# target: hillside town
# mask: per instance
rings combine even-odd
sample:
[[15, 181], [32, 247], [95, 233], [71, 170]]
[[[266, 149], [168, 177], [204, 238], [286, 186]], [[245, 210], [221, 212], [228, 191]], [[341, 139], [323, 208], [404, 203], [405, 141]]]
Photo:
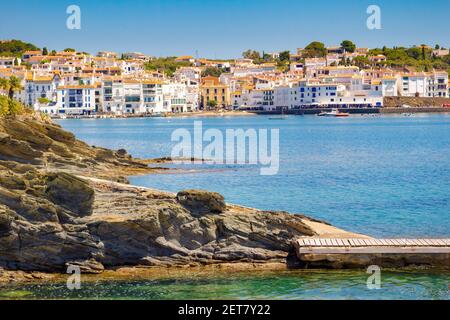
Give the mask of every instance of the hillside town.
[[[407, 97], [450, 98], [448, 71], [433, 68], [420, 71], [407, 66], [390, 66], [385, 63], [387, 58], [382, 53], [376, 54], [367, 48], [348, 48], [342, 46], [326, 47], [323, 53], [315, 54], [310, 47], [297, 49], [295, 53], [287, 52], [265, 53], [261, 55], [255, 51], [244, 52], [243, 57], [231, 60], [211, 60], [186, 56], [168, 58], [173, 69], [170, 73], [163, 67], [159, 69], [158, 64], [162, 59], [135, 52], [119, 54], [105, 51], [93, 55], [69, 49], [60, 52], [44, 50], [25, 51], [19, 56], [0, 56], [0, 79], [17, 78], [21, 85], [13, 92], [13, 98], [34, 109], [55, 117], [104, 115], [115, 116], [155, 116], [170, 113], [184, 113], [215, 110], [285, 111], [315, 108], [383, 108], [384, 97]], [[418, 52], [429, 52], [434, 57], [448, 57], [449, 49], [422, 47], [417, 48]], [[0, 87], [0, 94], [8, 94], [7, 87]]]

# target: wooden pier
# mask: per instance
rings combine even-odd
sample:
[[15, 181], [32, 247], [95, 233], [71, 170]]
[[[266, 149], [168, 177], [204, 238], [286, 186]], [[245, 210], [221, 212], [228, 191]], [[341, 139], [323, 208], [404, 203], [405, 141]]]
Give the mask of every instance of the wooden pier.
[[297, 250], [297, 256], [308, 254], [395, 254], [446, 254], [450, 253], [450, 239], [391, 239], [353, 238], [349, 239], [329, 238], [302, 238], [296, 240], [294, 244]]

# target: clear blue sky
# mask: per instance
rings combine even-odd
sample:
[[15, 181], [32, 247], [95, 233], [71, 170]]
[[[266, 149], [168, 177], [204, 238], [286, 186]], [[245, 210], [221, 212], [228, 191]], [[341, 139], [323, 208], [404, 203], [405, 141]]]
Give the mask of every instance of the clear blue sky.
[[[219, 58], [229, 58], [240, 56], [242, 51], [249, 48], [268, 52], [288, 49], [293, 51], [298, 47], [302, 47], [314, 40], [320, 40], [329, 45], [336, 45], [345, 39], [353, 40], [358, 46], [367, 47], [400, 45], [407, 46], [424, 43], [432, 45], [438, 43], [445, 47], [450, 47], [450, 0], [444, 0], [314, 0], [149, 0], [145, 1], [55, 0], [10, 0], [1, 2], [0, 39], [19, 39], [57, 50], [69, 47], [94, 53], [100, 50], [110, 50], [118, 52], [139, 51], [155, 56], [172, 55], [194, 55], [197, 49], [200, 57]], [[371, 3], [382, 7], [382, 30], [369, 31], [366, 27], [366, 9]], [[81, 7], [82, 19], [82, 30], [67, 30], [66, 25], [66, 9], [71, 3]]]

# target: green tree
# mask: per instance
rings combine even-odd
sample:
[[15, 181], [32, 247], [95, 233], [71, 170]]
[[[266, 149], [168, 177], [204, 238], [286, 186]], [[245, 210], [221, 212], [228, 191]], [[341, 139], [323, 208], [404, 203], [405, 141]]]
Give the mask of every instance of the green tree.
[[412, 47], [408, 49], [407, 48], [406, 52], [408, 56], [412, 58], [417, 60], [421, 58], [422, 54], [422, 52], [420, 48], [418, 47]]
[[281, 53], [280, 51], [279, 57], [279, 61], [289, 61], [290, 59], [290, 51], [282, 51]]
[[219, 77], [223, 72], [224, 71], [220, 68], [216, 67], [207, 67], [206, 69], [202, 71], [202, 77], [212, 76], [215, 77]]
[[450, 68], [450, 58], [446, 57], [439, 57], [433, 56], [431, 48], [425, 45], [418, 46], [414, 46], [409, 48], [400, 47], [386, 48], [382, 49], [374, 49], [369, 51], [369, 55], [385, 54], [387, 60], [382, 64], [393, 67], [403, 67], [405, 66], [412, 67], [418, 71], [430, 71], [434, 69], [447, 70]]
[[0, 56], [8, 56], [21, 57], [24, 52], [27, 51], [36, 51], [40, 49], [34, 45], [30, 43], [26, 43], [22, 41], [18, 40], [10, 40], [8, 41], [4, 41], [0, 42]]
[[5, 92], [9, 93], [10, 86], [9, 79], [5, 78], [0, 78], [0, 89], [4, 90]]
[[339, 62], [339, 65], [342, 66], [346, 66], [346, 61], [345, 57], [342, 57]]
[[23, 113], [25, 108], [24, 107], [21, 103], [15, 100], [11, 99], [10, 98], [9, 105], [9, 115], [16, 115], [21, 114]]
[[25, 108], [20, 102], [8, 98], [8, 97], [4, 96], [0, 96], [0, 116], [13, 116], [24, 113], [26, 109]]
[[11, 76], [9, 80], [9, 88], [8, 95], [11, 100], [12, 100], [15, 92], [22, 90], [21, 81], [20, 79], [14, 76]]
[[314, 41], [305, 47], [304, 53], [304, 57], [308, 58], [319, 57], [325, 57], [327, 53], [327, 50], [324, 44], [320, 42], [316, 41]]
[[218, 104], [216, 100], [208, 100], [207, 105], [210, 110], [212, 109], [216, 109]]
[[254, 50], [253, 50], [250, 49], [242, 53], [243, 58], [248, 59], [258, 60], [261, 59], [260, 53]]
[[39, 99], [38, 97], [38, 102], [41, 104], [47, 104], [51, 102], [49, 99], [40, 97]]
[[2, 116], [3, 117], [8, 115], [9, 113], [9, 107], [8, 98], [4, 96], [0, 95], [0, 116]]
[[72, 48], [67, 48], [62, 51], [66, 52], [76, 52], [76, 50]]
[[432, 66], [434, 69], [441, 70], [447, 70], [445, 69], [449, 68], [449, 64], [445, 63], [443, 60], [439, 59], [432, 62]]
[[369, 61], [368, 57], [364, 56], [358, 56], [354, 58], [352, 62], [355, 66], [357, 66], [361, 68], [365, 68], [363, 67], [370, 65], [370, 61]]
[[176, 57], [167, 57], [163, 58], [156, 58], [152, 60], [147, 62], [145, 65], [146, 70], [163, 72], [167, 76], [171, 77], [178, 68], [183, 67], [191, 66], [193, 65], [189, 62], [183, 61], [176, 61]]
[[422, 46], [421, 50], [422, 60], [426, 60], [426, 51], [425, 46]]
[[344, 40], [341, 44], [341, 47], [347, 52], [352, 53], [356, 50], [356, 46], [352, 41], [348, 40]]
[[48, 51], [47, 47], [44, 47], [42, 51], [42, 55], [47, 56], [48, 55]]
[[273, 58], [270, 54], [266, 53], [263, 53], [262, 60], [265, 62], [273, 62]]

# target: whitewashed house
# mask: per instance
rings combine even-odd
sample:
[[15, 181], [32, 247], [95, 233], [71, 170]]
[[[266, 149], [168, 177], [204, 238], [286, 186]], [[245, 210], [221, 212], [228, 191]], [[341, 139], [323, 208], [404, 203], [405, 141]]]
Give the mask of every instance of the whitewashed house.
[[162, 85], [162, 89], [164, 102], [164, 109], [174, 113], [188, 112], [187, 95], [187, 86], [181, 83], [169, 83]]
[[428, 89], [429, 85], [428, 76], [426, 73], [422, 72], [423, 73], [411, 73], [399, 75], [399, 83], [398, 81], [400, 95], [404, 96], [415, 97], [413, 96], [422, 97], [428, 97]]
[[57, 96], [56, 107], [60, 116], [65, 115], [89, 115], [95, 113], [95, 94], [96, 86], [92, 85], [68, 85], [64, 86], [59, 86], [57, 89]]
[[41, 74], [37, 75], [36, 73], [32, 72], [25, 78], [23, 98], [24, 103], [30, 106], [34, 106], [37, 102], [45, 100], [51, 101], [55, 101], [56, 97], [56, 89], [62, 82], [58, 75], [48, 74]]

